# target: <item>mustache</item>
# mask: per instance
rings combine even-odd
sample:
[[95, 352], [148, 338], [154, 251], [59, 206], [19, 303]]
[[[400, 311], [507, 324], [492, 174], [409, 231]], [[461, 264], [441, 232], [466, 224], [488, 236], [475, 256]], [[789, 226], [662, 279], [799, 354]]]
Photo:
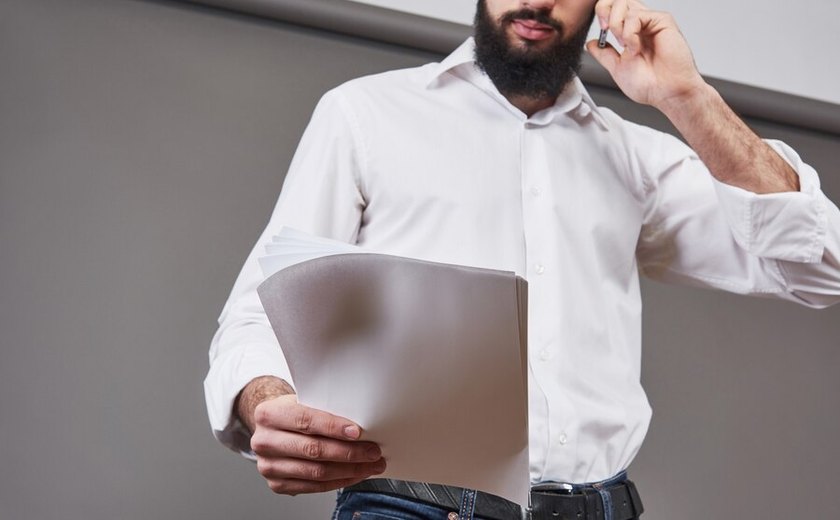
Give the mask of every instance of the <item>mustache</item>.
[[501, 17], [500, 22], [503, 24], [510, 24], [517, 20], [529, 20], [552, 27], [556, 31], [562, 36], [564, 31], [562, 23], [550, 17], [549, 11], [541, 10], [526, 9], [512, 11], [507, 13]]

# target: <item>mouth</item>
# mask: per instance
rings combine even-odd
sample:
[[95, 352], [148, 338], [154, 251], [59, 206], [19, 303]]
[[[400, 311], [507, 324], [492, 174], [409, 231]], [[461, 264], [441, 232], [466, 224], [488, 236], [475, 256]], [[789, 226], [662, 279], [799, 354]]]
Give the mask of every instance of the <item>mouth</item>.
[[539, 41], [547, 39], [553, 36], [556, 32], [554, 28], [548, 25], [531, 20], [523, 19], [516, 19], [511, 22], [511, 26], [514, 32], [520, 37], [526, 40], [533, 41]]

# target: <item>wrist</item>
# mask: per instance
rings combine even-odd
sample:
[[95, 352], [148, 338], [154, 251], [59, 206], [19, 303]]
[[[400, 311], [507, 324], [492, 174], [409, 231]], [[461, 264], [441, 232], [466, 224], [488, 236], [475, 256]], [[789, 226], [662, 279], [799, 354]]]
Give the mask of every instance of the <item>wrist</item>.
[[716, 101], [720, 99], [718, 92], [701, 78], [697, 83], [684, 87], [677, 93], [664, 98], [654, 105], [655, 107], [673, 122], [686, 117], [694, 117], [694, 115], [706, 111], [708, 107]]
[[255, 429], [254, 413], [258, 405], [263, 402], [272, 399], [285, 395], [293, 395], [295, 392], [291, 385], [284, 380], [274, 376], [262, 376], [253, 379], [241, 390], [234, 404], [234, 411], [242, 423], [253, 433]]

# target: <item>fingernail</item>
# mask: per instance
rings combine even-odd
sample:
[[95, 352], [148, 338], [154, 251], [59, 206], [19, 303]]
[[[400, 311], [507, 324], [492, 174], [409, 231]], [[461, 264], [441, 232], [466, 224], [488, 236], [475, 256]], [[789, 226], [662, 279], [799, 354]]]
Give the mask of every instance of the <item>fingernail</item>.
[[384, 472], [386, 468], [386, 464], [384, 460], [385, 459], [383, 459], [373, 467], [373, 471], [377, 474], [380, 474]]
[[379, 448], [375, 446], [369, 448], [366, 452], [366, 455], [369, 459], [374, 461], [379, 459], [381, 456], [381, 452], [380, 448]]
[[343, 431], [346, 437], [353, 439], [357, 439], [360, 435], [360, 431], [358, 427], [354, 425], [345, 426]]

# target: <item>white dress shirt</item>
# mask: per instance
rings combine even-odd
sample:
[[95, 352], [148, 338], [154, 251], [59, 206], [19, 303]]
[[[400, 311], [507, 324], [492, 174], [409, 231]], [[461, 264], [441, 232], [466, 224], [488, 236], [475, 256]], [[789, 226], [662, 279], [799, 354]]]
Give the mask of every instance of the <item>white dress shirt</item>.
[[210, 351], [211, 368], [204, 385], [213, 432], [223, 443], [248, 455], [248, 434], [231, 413], [235, 396], [254, 376], [273, 375], [292, 380], [254, 288], [263, 280], [257, 261], [265, 244], [283, 225], [360, 245], [371, 250], [434, 261], [514, 271], [529, 281], [529, 414], [531, 481], [591, 482], [611, 477], [630, 464], [645, 437], [652, 411], [640, 383], [641, 307], [638, 272], [659, 280], [787, 299], [820, 308], [840, 300], [840, 210], [821, 193], [817, 173], [782, 142], [768, 143], [799, 172], [802, 192], [758, 195], [715, 181], [694, 152], [675, 137], [623, 120], [612, 111], [596, 106], [578, 79], [569, 85], [553, 106], [528, 117], [508, 102], [475, 66], [471, 39], [442, 62], [353, 80], [327, 93], [318, 104], [292, 163], [270, 222], [244, 265], [222, 314]]

